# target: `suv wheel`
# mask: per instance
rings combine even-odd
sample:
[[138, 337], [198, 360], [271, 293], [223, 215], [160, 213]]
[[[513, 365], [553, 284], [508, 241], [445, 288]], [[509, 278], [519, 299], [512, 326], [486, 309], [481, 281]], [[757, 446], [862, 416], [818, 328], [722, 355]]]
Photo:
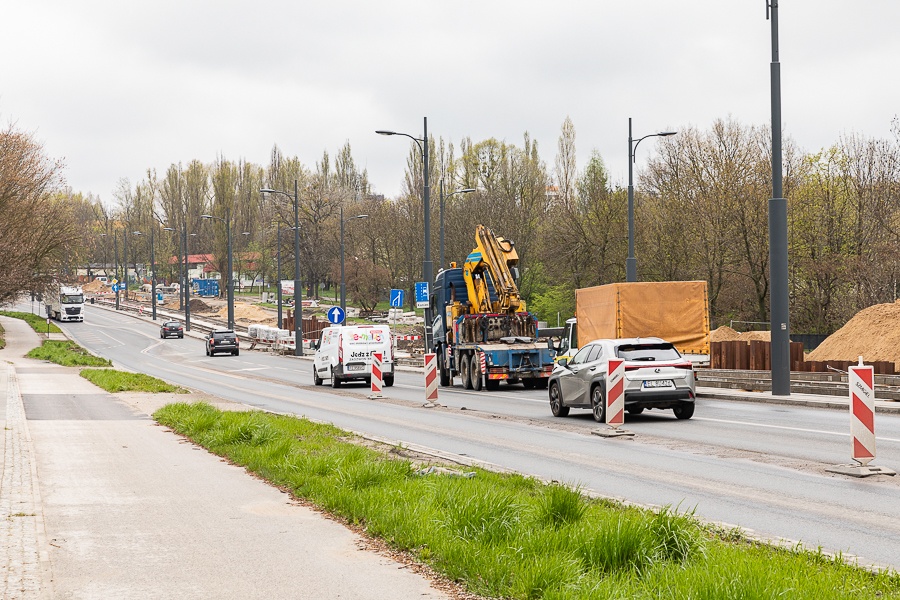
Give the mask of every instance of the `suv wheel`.
[[559, 385], [557, 382], [553, 382], [550, 386], [549, 393], [551, 412], [554, 417], [566, 417], [569, 413], [569, 407], [563, 405]]
[[603, 386], [597, 384], [591, 391], [591, 401], [593, 417], [596, 422], [601, 423], [605, 423], [605, 395]]
[[672, 409], [677, 419], [683, 420], [684, 419], [690, 419], [693, 415], [695, 406], [693, 402], [682, 402], [681, 404]]

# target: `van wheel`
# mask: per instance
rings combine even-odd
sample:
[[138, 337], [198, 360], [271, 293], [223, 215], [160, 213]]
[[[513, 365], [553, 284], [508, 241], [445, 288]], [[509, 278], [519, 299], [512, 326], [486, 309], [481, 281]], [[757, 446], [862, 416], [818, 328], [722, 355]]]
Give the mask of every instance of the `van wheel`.
[[331, 387], [334, 388], [339, 388], [341, 384], [341, 382], [334, 372], [334, 370], [332, 366], [330, 373], [331, 371]]
[[384, 375], [383, 383], [385, 387], [392, 387], [394, 383], [394, 376], [392, 375], [386, 375], [385, 377]]
[[323, 381], [322, 379], [319, 375], [315, 365], [313, 367], [313, 373], [314, 385], [319, 386], [323, 385]]
[[464, 389], [472, 389], [470, 374], [470, 362], [467, 355], [463, 354], [458, 357], [458, 365], [460, 377], [462, 381]]
[[482, 387], [482, 375], [480, 365], [480, 361], [478, 353], [473, 353], [470, 370], [471, 382], [472, 389], [476, 391], [481, 391]]

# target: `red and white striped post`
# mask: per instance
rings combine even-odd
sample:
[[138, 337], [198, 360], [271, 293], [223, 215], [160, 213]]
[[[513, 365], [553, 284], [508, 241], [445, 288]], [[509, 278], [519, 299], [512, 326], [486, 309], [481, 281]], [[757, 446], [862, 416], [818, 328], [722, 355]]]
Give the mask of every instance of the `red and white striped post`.
[[606, 404], [605, 411], [606, 423], [612, 427], [617, 428], [624, 424], [624, 361], [620, 359], [610, 359], [608, 363], [608, 368], [606, 382]]
[[436, 363], [436, 354], [432, 353], [424, 354], [425, 378], [425, 385], [426, 403], [436, 404], [438, 399], [438, 383]]
[[383, 356], [382, 352], [374, 352], [371, 367], [371, 393], [369, 396], [370, 399], [383, 398], [382, 393], [382, 388], [383, 376], [382, 372]]
[[591, 433], [605, 437], [630, 436], [634, 433], [619, 428], [624, 424], [625, 407], [624, 402], [624, 361], [620, 359], [609, 359], [606, 380], [605, 398], [603, 397], [605, 421], [611, 428], [595, 430]]
[[488, 374], [486, 368], [486, 364], [485, 353], [479, 350], [480, 372], [484, 379], [484, 386], [487, 387]]
[[826, 468], [826, 471], [860, 477], [864, 477], [877, 474], [896, 475], [893, 470], [869, 464], [876, 456], [876, 442], [874, 430], [875, 399], [874, 390], [874, 367], [864, 365], [860, 355], [858, 365], [848, 367], [849, 406], [851, 418], [851, 458], [859, 464], [843, 465]]
[[875, 458], [876, 444], [874, 429], [874, 368], [870, 366], [864, 366], [861, 359], [859, 365], [849, 367], [849, 386], [851, 419], [852, 459], [864, 466]]

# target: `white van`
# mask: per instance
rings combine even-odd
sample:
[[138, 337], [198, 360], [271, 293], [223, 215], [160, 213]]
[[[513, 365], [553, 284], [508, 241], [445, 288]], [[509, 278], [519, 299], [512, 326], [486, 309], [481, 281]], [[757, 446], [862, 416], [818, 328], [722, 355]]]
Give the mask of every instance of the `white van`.
[[394, 384], [394, 356], [392, 335], [388, 325], [353, 325], [351, 326], [332, 326], [324, 329], [320, 338], [316, 344], [313, 372], [315, 385], [322, 385], [324, 379], [330, 379], [332, 387], [339, 387], [342, 381], [371, 381], [372, 353], [382, 352], [382, 371], [383, 385], [388, 388]]

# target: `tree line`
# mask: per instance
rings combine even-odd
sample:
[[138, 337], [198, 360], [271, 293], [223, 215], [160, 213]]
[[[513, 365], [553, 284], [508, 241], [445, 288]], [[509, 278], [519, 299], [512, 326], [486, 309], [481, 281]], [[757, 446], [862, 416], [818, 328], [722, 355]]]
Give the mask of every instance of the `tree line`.
[[[120, 181], [111, 204], [70, 191], [62, 184], [60, 169], [28, 135], [9, 129], [4, 132], [0, 152], [0, 214], [17, 228], [0, 233], [5, 250], [0, 260], [21, 266], [2, 270], [0, 300], [41, 284], [51, 272], [123, 260], [123, 242], [128, 239], [129, 264], [149, 265], [151, 227], [159, 280], [178, 280], [174, 257], [182, 253], [182, 233], [187, 233], [190, 254], [211, 253], [221, 274], [227, 271], [226, 221], [230, 222], [235, 268], [273, 282], [280, 248], [283, 279], [293, 279], [294, 184], [296, 180], [302, 278], [306, 297], [316, 297], [340, 280], [341, 214], [344, 219], [345, 278], [348, 300], [367, 309], [386, 299], [389, 288], [405, 288], [412, 304], [414, 283], [421, 279], [424, 254], [423, 163], [418, 145], [409, 145], [403, 188], [396, 199], [375, 194], [365, 170], [358, 168], [348, 142], [333, 156], [326, 152], [310, 166], [274, 147], [266, 165], [224, 158], [171, 165], [163, 174], [150, 169], [140, 182]], [[601, 155], [593, 151], [583, 170], [577, 168], [575, 125], [567, 118], [562, 125], [552, 166], [545, 162], [536, 142], [525, 132], [521, 142], [429, 139], [432, 225], [431, 246], [435, 269], [461, 263], [474, 245], [475, 226], [482, 223], [515, 243], [520, 257], [521, 291], [531, 310], [553, 325], [574, 313], [574, 289], [624, 281], [627, 250], [627, 189], [611, 182]], [[771, 135], [767, 127], [744, 125], [731, 118], [716, 121], [707, 129], [688, 127], [654, 142], [647, 165], [637, 172], [635, 196], [635, 242], [639, 281], [707, 280], [713, 325], [769, 321], [768, 202], [771, 195]], [[842, 136], [832, 147], [813, 153], [803, 152], [787, 137], [784, 143], [784, 189], [789, 211], [789, 278], [792, 331], [808, 333], [831, 333], [864, 307], [897, 299], [898, 268], [893, 259], [900, 249], [900, 125], [895, 118], [892, 139], [874, 139], [856, 134]], [[440, 186], [444, 191], [445, 264], [439, 264]], [[33, 221], [9, 215], [41, 215]], [[260, 193], [268, 187], [284, 193]], [[453, 194], [468, 187], [476, 192]]]

